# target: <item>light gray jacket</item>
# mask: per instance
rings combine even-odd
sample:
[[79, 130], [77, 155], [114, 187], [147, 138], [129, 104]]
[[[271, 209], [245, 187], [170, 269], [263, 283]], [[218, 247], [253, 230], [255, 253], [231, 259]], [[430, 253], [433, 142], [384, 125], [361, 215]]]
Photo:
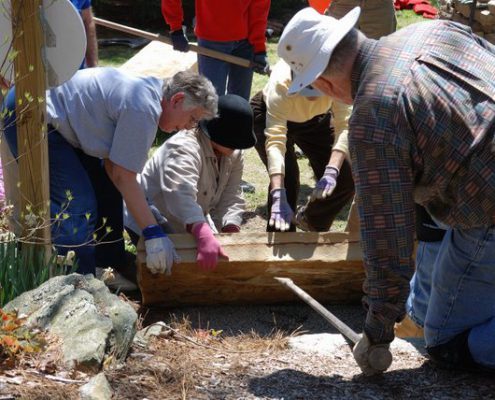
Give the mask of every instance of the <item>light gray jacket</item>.
[[[208, 214], [219, 232], [227, 224], [234, 224], [240, 227], [245, 204], [241, 194], [240, 184], [243, 170], [243, 158], [242, 151], [237, 150], [229, 157], [224, 156], [218, 161], [208, 138], [199, 130], [181, 131], [165, 142], [146, 163], [143, 171], [138, 178], [145, 192], [149, 203], [156, 207], [175, 233], [181, 233], [186, 232], [186, 225], [202, 221], [209, 222]], [[135, 223], [126, 211], [126, 225], [138, 233], [140, 232]]]

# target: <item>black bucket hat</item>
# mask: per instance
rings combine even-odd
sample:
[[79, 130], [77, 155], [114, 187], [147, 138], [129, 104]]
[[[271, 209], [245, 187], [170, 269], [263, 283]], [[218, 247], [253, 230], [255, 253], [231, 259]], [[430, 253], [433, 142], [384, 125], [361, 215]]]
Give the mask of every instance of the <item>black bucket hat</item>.
[[253, 112], [248, 101], [238, 95], [228, 94], [219, 97], [218, 104], [218, 116], [210, 120], [201, 120], [199, 123], [201, 129], [213, 142], [231, 149], [247, 149], [256, 145], [256, 138], [253, 129]]

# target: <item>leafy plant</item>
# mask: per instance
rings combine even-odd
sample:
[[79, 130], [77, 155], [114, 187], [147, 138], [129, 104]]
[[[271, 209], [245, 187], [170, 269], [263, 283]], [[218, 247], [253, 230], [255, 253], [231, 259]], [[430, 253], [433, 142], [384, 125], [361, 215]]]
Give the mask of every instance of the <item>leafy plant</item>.
[[45, 260], [45, 252], [42, 247], [22, 243], [11, 235], [9, 235], [0, 242], [0, 307], [7, 303], [24, 292], [35, 288], [46, 281], [53, 276], [69, 273], [75, 271], [76, 266], [67, 267], [67, 257], [62, 257], [60, 261], [55, 250], [53, 251], [49, 259]]
[[31, 329], [25, 326], [23, 318], [19, 318], [16, 312], [6, 312], [0, 309], [0, 362], [12, 361], [21, 353], [31, 353], [40, 351], [44, 343], [37, 330]]

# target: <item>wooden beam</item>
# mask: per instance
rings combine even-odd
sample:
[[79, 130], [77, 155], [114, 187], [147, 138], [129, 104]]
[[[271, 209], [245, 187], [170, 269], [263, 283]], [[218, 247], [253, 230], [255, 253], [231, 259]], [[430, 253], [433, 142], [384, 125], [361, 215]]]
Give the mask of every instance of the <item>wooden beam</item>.
[[294, 282], [319, 302], [341, 304], [358, 303], [362, 296], [362, 285], [364, 278], [361, 247], [357, 238], [345, 233], [275, 233], [257, 232], [255, 233], [224, 234], [216, 235], [231, 260], [221, 262], [213, 272], [204, 272], [196, 265], [196, 244], [192, 235], [182, 234], [169, 235], [181, 259], [180, 263], [173, 266], [171, 275], [151, 274], [145, 264], [145, 252], [143, 246], [138, 246], [138, 280], [142, 295], [143, 304], [161, 304], [166, 306], [220, 304], [262, 304], [294, 302], [298, 300], [297, 296], [273, 279], [278, 276], [291, 278]]
[[42, 48], [44, 44], [44, 38], [40, 22], [40, 10], [43, 0], [12, 0], [13, 46], [17, 54], [14, 60], [16, 96], [18, 155], [21, 202], [20, 200], [21, 216], [31, 213], [37, 217], [35, 229], [29, 224], [29, 220], [20, 218], [24, 225], [23, 234], [24, 240], [42, 245], [45, 249], [46, 258], [50, 256], [51, 240], [50, 235], [48, 151], [46, 121], [46, 78], [45, 69], [42, 59]]

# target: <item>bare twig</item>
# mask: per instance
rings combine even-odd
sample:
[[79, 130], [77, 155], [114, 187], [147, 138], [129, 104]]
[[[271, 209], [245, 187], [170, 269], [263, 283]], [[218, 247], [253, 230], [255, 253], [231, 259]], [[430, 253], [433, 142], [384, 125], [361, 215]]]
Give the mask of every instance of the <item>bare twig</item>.
[[45, 374], [35, 370], [27, 370], [26, 373], [29, 373], [40, 376], [47, 379], [58, 382], [69, 384], [78, 384], [87, 383], [86, 381], [82, 380], [75, 380], [56, 376], [52, 375]]

